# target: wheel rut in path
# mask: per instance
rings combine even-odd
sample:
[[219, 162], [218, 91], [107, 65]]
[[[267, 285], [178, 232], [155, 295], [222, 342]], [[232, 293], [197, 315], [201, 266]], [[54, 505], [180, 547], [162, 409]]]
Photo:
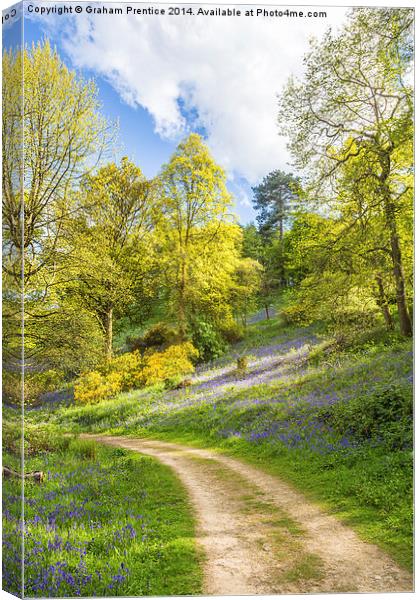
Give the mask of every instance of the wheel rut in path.
[[322, 510], [281, 480], [243, 462], [211, 451], [162, 441], [88, 434], [81, 436], [99, 442], [132, 450], [154, 457], [174, 470], [186, 487], [197, 517], [197, 538], [205, 553], [204, 572], [204, 593], [210, 595], [249, 595], [296, 593], [348, 592], [400, 592], [413, 590], [412, 575], [400, 567], [376, 546], [362, 541], [353, 530]]

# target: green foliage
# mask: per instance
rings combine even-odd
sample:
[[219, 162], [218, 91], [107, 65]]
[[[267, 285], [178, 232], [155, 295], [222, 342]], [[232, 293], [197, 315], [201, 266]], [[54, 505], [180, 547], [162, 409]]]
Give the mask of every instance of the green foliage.
[[83, 460], [92, 461], [96, 460], [97, 456], [97, 449], [98, 447], [96, 443], [90, 440], [76, 438], [71, 440], [69, 444], [68, 449], [69, 454], [73, 455]]
[[[3, 231], [7, 272], [5, 302], [6, 330], [5, 347], [6, 353], [15, 350], [16, 341], [21, 341], [20, 332], [12, 315], [17, 314], [21, 289], [21, 269], [23, 263], [25, 284], [25, 357], [35, 369], [49, 367], [63, 370], [68, 373], [80, 372], [80, 359], [85, 364], [90, 362], [95, 334], [90, 326], [86, 327], [87, 315], [79, 308], [76, 322], [73, 311], [63, 291], [71, 278], [69, 264], [71, 252], [65, 227], [76, 215], [75, 189], [86, 170], [91, 169], [112, 137], [111, 127], [101, 115], [97, 90], [93, 80], [85, 80], [67, 66], [47, 40], [3, 53], [4, 92], [3, 129], [5, 136], [2, 155], [5, 175], [3, 179]], [[28, 390], [29, 401], [35, 400], [43, 390], [41, 382], [34, 379], [32, 390]], [[22, 143], [25, 150], [25, 177], [21, 176]], [[24, 202], [25, 226], [19, 218]]]
[[413, 406], [411, 390], [408, 386], [404, 387], [392, 383], [387, 386], [379, 389], [368, 395], [357, 396], [344, 403], [340, 403], [320, 411], [320, 417], [341, 433], [354, 435], [357, 439], [377, 441], [391, 449], [396, 448], [401, 450], [409, 448], [412, 443], [412, 428]]
[[[279, 120], [283, 134], [287, 135], [296, 167], [307, 172], [308, 178], [301, 198], [314, 213], [330, 215], [330, 227], [319, 236], [303, 239], [304, 249], [312, 244], [312, 252], [303, 256], [298, 252], [299, 263], [306, 270], [305, 291], [318, 290], [325, 313], [352, 302], [355, 295], [370, 308], [375, 304], [378, 313], [382, 313], [386, 327], [391, 330], [393, 323], [390, 307], [396, 304], [401, 334], [412, 336], [412, 326], [409, 308], [412, 288], [412, 245], [407, 241], [412, 237], [413, 173], [413, 91], [411, 81], [413, 65], [413, 14], [412, 9], [372, 11], [368, 9], [354, 9], [340, 31], [334, 35], [329, 32], [319, 41], [313, 40], [311, 49], [305, 57], [305, 76], [300, 80], [290, 79], [281, 99]], [[383, 105], [383, 98], [390, 101]]]
[[223, 355], [227, 348], [222, 336], [217, 330], [213, 324], [202, 320], [195, 320], [192, 329], [192, 339], [194, 346], [198, 351], [200, 362], [210, 361]]
[[[55, 369], [49, 369], [45, 371], [25, 373], [23, 387], [24, 401], [26, 405], [35, 405], [39, 403], [42, 395], [48, 392], [51, 392], [61, 388], [64, 384], [64, 373]], [[22, 377], [20, 373], [12, 372], [4, 370], [2, 377], [3, 381], [3, 397], [7, 403], [20, 406], [22, 398]]]
[[14, 405], [20, 405], [22, 397], [22, 378], [20, 373], [11, 372], [4, 370], [2, 372], [2, 393], [4, 401], [9, 404]]
[[247, 372], [249, 361], [249, 357], [245, 356], [242, 356], [237, 358], [237, 370], [238, 374], [243, 375]]
[[290, 304], [282, 309], [279, 314], [287, 325], [305, 325], [312, 321], [311, 317], [307, 313], [307, 308], [300, 304]]
[[234, 312], [241, 317], [243, 325], [246, 326], [248, 317], [252, 311], [257, 307], [257, 298], [261, 288], [263, 273], [263, 266], [257, 261], [250, 258], [242, 258], [237, 264], [234, 274], [234, 282], [231, 293], [231, 302]]
[[253, 188], [254, 196], [253, 206], [258, 211], [257, 220], [262, 234], [267, 238], [274, 233], [280, 232], [281, 238], [297, 198], [298, 179], [291, 173], [287, 174], [278, 170], [270, 173], [263, 179], [262, 183]]
[[2, 448], [4, 452], [14, 455], [20, 455], [21, 450], [22, 434], [22, 424], [14, 420], [8, 419], [7, 417], [3, 417], [2, 428]]
[[173, 327], [163, 322], [159, 322], [151, 326], [145, 333], [142, 338], [142, 347], [146, 349], [152, 348], [157, 349], [162, 349], [176, 342], [177, 334]]
[[253, 223], [243, 227], [243, 245], [242, 250], [244, 257], [253, 259], [258, 262], [259, 279], [258, 286], [253, 290], [254, 294], [254, 299], [251, 295], [251, 301], [259, 307], [266, 307], [275, 303], [279, 295], [281, 286], [285, 283], [285, 269], [286, 265], [285, 242], [285, 237], [280, 238], [278, 233], [273, 233], [267, 236], [259, 231]]
[[31, 424], [25, 424], [24, 430], [25, 452], [25, 458], [29, 458], [37, 455], [41, 453], [46, 453], [58, 451], [62, 452], [67, 450], [71, 438], [63, 437], [62, 432], [50, 426], [37, 427]]
[[244, 330], [241, 326], [236, 323], [232, 321], [227, 323], [222, 323], [219, 328], [222, 338], [229, 344], [235, 344], [241, 341], [244, 337]]
[[[52, 369], [63, 372], [66, 380], [71, 379], [88, 369], [93, 369], [103, 358], [103, 337], [99, 326], [92, 314], [85, 310], [72, 295], [61, 289], [58, 297], [54, 297], [54, 306], [50, 308], [46, 318], [40, 318], [28, 319], [25, 323], [26, 352], [29, 360], [30, 356], [36, 364], [40, 363], [40, 371], [47, 365]], [[70, 275], [70, 270], [66, 272]], [[37, 340], [34, 344], [33, 339]]]
[[150, 234], [156, 218], [157, 210], [157, 202], [152, 184], [146, 180], [140, 169], [126, 158], [123, 158], [120, 165], [111, 163], [101, 168], [94, 174], [86, 175], [82, 182], [82, 198], [76, 219], [71, 220], [67, 228], [67, 234], [75, 250], [75, 258], [73, 266], [75, 276], [73, 282], [68, 286], [67, 293], [75, 297], [81, 306], [95, 315], [102, 329], [105, 356], [110, 360], [112, 352], [113, 320], [119, 315], [123, 315], [134, 302], [151, 296], [151, 284], [148, 274], [152, 266], [154, 253]]

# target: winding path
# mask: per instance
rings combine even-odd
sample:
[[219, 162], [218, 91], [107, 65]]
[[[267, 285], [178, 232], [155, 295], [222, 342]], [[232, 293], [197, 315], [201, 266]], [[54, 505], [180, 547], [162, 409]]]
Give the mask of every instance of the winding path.
[[98, 442], [129, 449], [154, 457], [174, 470], [187, 489], [197, 517], [197, 537], [205, 553], [204, 576], [204, 592], [209, 595], [225, 595], [342, 592], [400, 592], [413, 590], [412, 576], [374, 545], [362, 541], [354, 531], [323, 511], [282, 481], [240, 461], [209, 451], [161, 441], [98, 435], [82, 435]]

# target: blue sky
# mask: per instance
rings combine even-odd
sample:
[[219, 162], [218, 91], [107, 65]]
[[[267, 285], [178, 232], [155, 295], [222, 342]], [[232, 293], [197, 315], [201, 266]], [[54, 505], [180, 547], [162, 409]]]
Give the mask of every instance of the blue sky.
[[[264, 20], [203, 19], [143, 18], [139, 19], [96, 17], [74, 15], [67, 17], [25, 18], [25, 43], [30, 44], [46, 37], [55, 45], [66, 64], [86, 77], [93, 77], [97, 85], [105, 116], [114, 121], [119, 120], [119, 148], [115, 158], [126, 155], [139, 165], [147, 177], [153, 177], [170, 157], [180, 140], [193, 131], [200, 133], [206, 140], [215, 159], [227, 172], [228, 187], [234, 197], [235, 211], [243, 224], [255, 219], [252, 203], [252, 187], [273, 169], [292, 170], [285, 140], [280, 138], [276, 121], [278, 95], [290, 74], [301, 75], [302, 57], [314, 28], [308, 21], [299, 23]], [[19, 42], [17, 32], [19, 25], [18, 21], [4, 29], [4, 47]], [[336, 8], [327, 21], [316, 29], [322, 33], [327, 26], [342, 23], [345, 11]]]
[[[77, 69], [87, 78], [94, 77], [98, 90], [100, 99], [103, 106], [102, 114], [114, 122], [118, 120], [119, 126], [119, 140], [116, 158], [126, 155], [136, 162], [147, 177], [152, 177], [157, 174], [160, 168], [170, 157], [176, 147], [176, 141], [164, 139], [155, 133], [153, 120], [148, 111], [139, 106], [133, 107], [124, 102], [113, 86], [103, 77], [99, 76], [90, 69]], [[48, 31], [40, 21], [25, 19], [25, 25], [24, 32], [25, 44], [30, 45], [44, 38]], [[10, 27], [6, 29], [3, 35], [3, 47], [21, 45], [21, 18]], [[59, 37], [52, 40], [57, 47], [62, 59], [72, 68], [72, 64], [61, 47]], [[206, 133], [200, 128], [200, 133]]]

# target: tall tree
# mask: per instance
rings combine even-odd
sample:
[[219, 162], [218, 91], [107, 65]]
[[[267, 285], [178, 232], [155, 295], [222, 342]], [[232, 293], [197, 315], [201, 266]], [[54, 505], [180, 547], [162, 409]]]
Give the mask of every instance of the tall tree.
[[101, 115], [101, 108], [94, 82], [82, 79], [67, 67], [53, 48], [47, 41], [22, 49], [3, 52], [3, 112], [2, 119], [3, 141], [2, 153], [3, 163], [2, 183], [3, 193], [3, 268], [7, 278], [9, 293], [5, 303], [8, 337], [7, 346], [15, 353], [12, 347], [20, 337], [14, 322], [21, 321], [21, 313], [16, 298], [24, 297], [25, 341], [25, 362], [32, 361], [37, 368], [42, 368], [41, 356], [61, 309], [58, 300], [58, 289], [68, 276], [65, 256], [68, 248], [64, 239], [64, 226], [74, 214], [74, 191], [78, 186], [81, 176], [98, 162], [108, 146], [112, 129]]
[[[25, 267], [24, 274], [26, 282], [43, 268], [53, 266], [52, 277], [56, 277], [57, 257], [63, 221], [67, 218], [71, 209], [71, 193], [88, 167], [97, 162], [107, 146], [109, 140], [110, 126], [100, 114], [100, 105], [95, 84], [79, 77], [64, 64], [55, 50], [46, 41], [16, 53], [12, 51], [3, 53], [4, 87], [6, 94], [4, 100], [3, 123], [3, 215], [9, 249], [17, 248], [25, 253]], [[17, 88], [12, 82], [17, 78], [23, 78], [24, 96], [12, 92]], [[24, 151], [24, 171], [22, 175], [22, 185], [16, 186], [15, 182], [20, 179], [22, 143]]]
[[269, 235], [275, 232], [279, 233], [280, 238], [283, 238], [285, 226], [290, 216], [290, 213], [297, 198], [297, 193], [298, 179], [290, 173], [287, 174], [279, 170], [275, 170], [267, 175], [259, 185], [253, 188], [254, 196], [253, 205], [259, 214], [257, 216], [257, 220], [262, 234]]
[[280, 170], [276, 170], [268, 174], [259, 185], [253, 188], [254, 196], [253, 206], [258, 211], [257, 220], [259, 225], [260, 231], [267, 240], [275, 236], [279, 238], [279, 254], [278, 261], [279, 267], [280, 283], [284, 285], [286, 283], [284, 261], [284, 237], [285, 227], [290, 217], [291, 210], [296, 202], [298, 179], [290, 173], [287, 174]]
[[106, 359], [112, 358], [113, 325], [116, 314], [121, 314], [135, 299], [136, 293], [145, 292], [146, 274], [153, 259], [153, 252], [149, 235], [154, 224], [157, 212], [157, 206], [153, 183], [146, 180], [140, 169], [124, 157], [119, 165], [111, 163], [99, 169], [97, 173], [86, 176], [82, 184], [79, 210], [77, 216], [70, 224], [69, 235], [72, 246], [71, 267], [75, 277], [68, 290], [78, 296], [82, 305], [93, 314], [99, 324], [104, 336], [104, 348]]
[[[192, 134], [180, 144], [168, 164], [164, 166], [159, 178], [160, 184], [160, 192], [164, 217], [161, 228], [167, 260], [166, 267], [170, 282], [171, 300], [177, 320], [180, 338], [186, 336], [193, 292], [194, 273], [201, 263], [200, 256], [208, 254], [211, 248], [215, 249], [222, 240], [227, 231], [222, 225], [230, 220], [228, 210], [231, 205], [231, 198], [226, 187], [226, 179], [223, 171], [214, 161], [199, 135]], [[212, 252], [213, 259], [217, 261], [217, 256]]]
[[412, 326], [408, 308], [400, 232], [398, 226], [398, 213], [411, 194], [411, 185], [401, 176], [412, 169], [413, 102], [410, 78], [412, 68], [413, 42], [412, 33], [413, 11], [409, 9], [382, 9], [375, 11], [355, 8], [341, 33], [335, 37], [329, 31], [321, 42], [313, 42], [311, 51], [305, 58], [306, 73], [302, 81], [290, 81], [282, 97], [280, 107], [280, 120], [282, 132], [289, 136], [291, 150], [297, 166], [309, 172], [317, 198], [333, 197], [339, 176], [346, 164], [354, 160], [364, 151], [366, 158], [364, 176], [376, 192], [370, 197], [377, 203], [382, 214], [393, 271], [395, 293], [402, 335], [412, 335]]
[[280, 249], [280, 243], [277, 236], [268, 238], [260, 232], [254, 224], [249, 224], [243, 227], [243, 240], [242, 251], [245, 258], [250, 258], [258, 263], [259, 277], [259, 284], [256, 293], [256, 299], [259, 306], [265, 309], [266, 319], [269, 320], [270, 316], [270, 306], [278, 295], [281, 279], [281, 274], [284, 273], [284, 262], [279, 260], [280, 255], [286, 260], [285, 248]]

